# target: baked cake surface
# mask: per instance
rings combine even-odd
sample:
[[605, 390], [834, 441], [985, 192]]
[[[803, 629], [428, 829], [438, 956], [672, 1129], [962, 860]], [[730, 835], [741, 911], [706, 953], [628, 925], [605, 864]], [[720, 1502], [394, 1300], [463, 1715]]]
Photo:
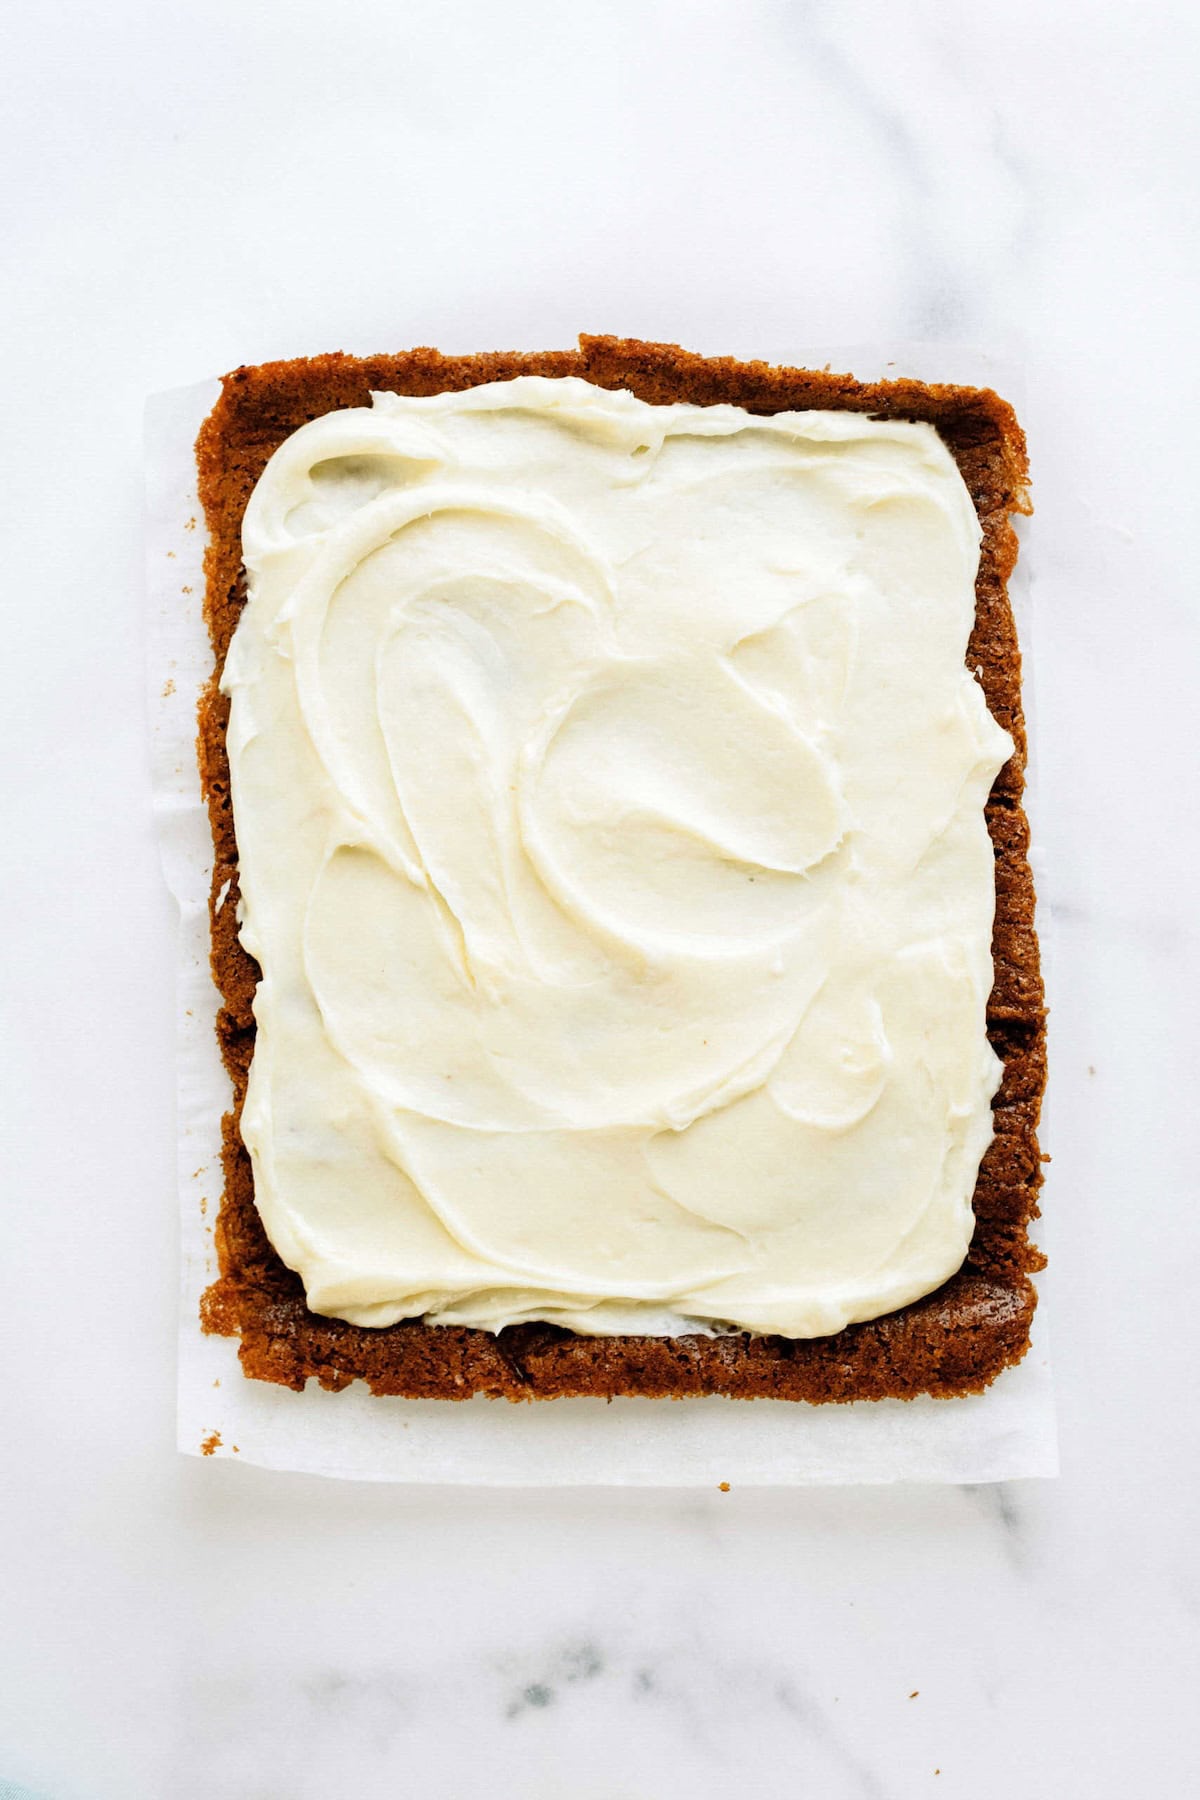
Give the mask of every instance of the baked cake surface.
[[1034, 1299], [1029, 1274], [1038, 1262], [1026, 1239], [1041, 1177], [1035, 1130], [1044, 1071], [1043, 1015], [1021, 793], [1025, 744], [1019, 692], [1019, 658], [1004, 584], [1016, 554], [1009, 512], [1024, 509], [1024, 440], [1010, 410], [990, 392], [900, 382], [864, 386], [847, 377], [690, 357], [671, 347], [585, 338], [578, 353], [445, 359], [428, 350], [391, 358], [327, 357], [234, 372], [197, 445], [202, 497], [209, 525], [207, 612], [219, 672], [244, 600], [239, 529], [246, 502], [269, 456], [301, 423], [336, 409], [367, 404], [371, 390], [426, 395], [525, 375], [580, 376], [599, 387], [626, 388], [648, 402], [730, 403], [754, 412], [849, 410], [934, 424], [954, 456], [979, 516], [983, 539], [968, 665], [978, 670], [992, 714], [1011, 734], [1017, 750], [995, 782], [986, 815], [996, 860], [995, 979], [988, 1007], [989, 1036], [1005, 1070], [994, 1108], [995, 1136], [981, 1166], [975, 1194], [976, 1226], [966, 1264], [941, 1290], [896, 1312], [823, 1338], [581, 1337], [539, 1324], [492, 1333], [406, 1321], [380, 1330], [320, 1317], [307, 1310], [299, 1282], [276, 1257], [257, 1218], [251, 1171], [237, 1128], [253, 1046], [252, 1000], [258, 971], [236, 940], [237, 866], [225, 744], [226, 704], [213, 683], [201, 709], [201, 762], [214, 832], [213, 964], [224, 1002], [218, 1030], [235, 1091], [235, 1108], [226, 1121], [226, 1191], [217, 1228], [222, 1274], [204, 1301], [207, 1328], [238, 1333], [246, 1373], [299, 1387], [310, 1374], [335, 1388], [360, 1375], [378, 1392], [459, 1397], [476, 1390], [516, 1398], [575, 1393], [681, 1394], [707, 1392], [817, 1399], [962, 1392], [980, 1387], [1024, 1350]]

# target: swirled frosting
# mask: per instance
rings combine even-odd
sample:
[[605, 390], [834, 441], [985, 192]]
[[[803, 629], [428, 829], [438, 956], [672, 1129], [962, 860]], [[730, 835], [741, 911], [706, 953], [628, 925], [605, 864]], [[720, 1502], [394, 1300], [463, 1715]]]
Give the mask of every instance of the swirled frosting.
[[739, 1329], [812, 1337], [891, 1310], [935, 1288], [962, 1263], [1000, 1068], [984, 1036], [995, 876], [982, 804], [1011, 747], [966, 666], [980, 530], [956, 465], [932, 428], [831, 411], [758, 417], [732, 407], [656, 406], [576, 380], [522, 379], [427, 397], [375, 394], [371, 408], [321, 416], [285, 441], [262, 474], [243, 521], [249, 597], [224, 670], [245, 947], [261, 964], [256, 1045], [242, 1123], [265, 1229], [319, 1312], [379, 1327], [406, 1316], [489, 1328], [536, 1318], [593, 1333]]

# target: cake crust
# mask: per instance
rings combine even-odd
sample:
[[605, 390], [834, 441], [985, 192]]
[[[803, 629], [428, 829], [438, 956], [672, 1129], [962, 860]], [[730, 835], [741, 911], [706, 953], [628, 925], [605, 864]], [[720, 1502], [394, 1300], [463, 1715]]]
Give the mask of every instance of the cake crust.
[[[205, 611], [216, 667], [199, 705], [198, 757], [215, 847], [210, 905], [213, 973], [221, 998], [216, 1031], [234, 1097], [223, 1123], [224, 1191], [215, 1231], [220, 1275], [203, 1296], [201, 1318], [206, 1331], [237, 1336], [244, 1374], [300, 1390], [310, 1377], [335, 1390], [363, 1378], [373, 1393], [460, 1400], [478, 1392], [505, 1398], [725, 1395], [820, 1402], [978, 1392], [1025, 1353], [1036, 1298], [1031, 1276], [1044, 1261], [1028, 1239], [1042, 1178], [1037, 1126], [1045, 1080], [1045, 1017], [1023, 796], [1026, 753], [1020, 655], [1007, 588], [1018, 547], [1010, 515], [1028, 511], [1026, 440], [1011, 408], [992, 391], [902, 380], [865, 384], [845, 375], [696, 356], [671, 345], [584, 335], [577, 351], [444, 357], [432, 348], [364, 359], [335, 354], [235, 369], [196, 441], [200, 496], [208, 527]], [[575, 376], [658, 403], [733, 404], [758, 413], [812, 409], [849, 410], [934, 424], [957, 462], [983, 528], [974, 624], [966, 661], [978, 673], [992, 714], [1012, 735], [1016, 752], [997, 777], [985, 810], [996, 866], [994, 977], [986, 1024], [1004, 1075], [993, 1104], [995, 1135], [981, 1165], [974, 1195], [975, 1230], [963, 1268], [937, 1291], [897, 1311], [822, 1339], [579, 1336], [549, 1325], [516, 1325], [499, 1333], [406, 1321], [379, 1330], [309, 1312], [301, 1283], [270, 1245], [254, 1205], [252, 1168], [238, 1126], [254, 1045], [253, 999], [259, 972], [237, 937], [238, 866], [225, 737], [229, 705], [216, 686], [246, 596], [240, 533], [246, 503], [270, 455], [301, 424], [334, 410], [368, 405], [372, 389], [424, 395], [520, 376]]]

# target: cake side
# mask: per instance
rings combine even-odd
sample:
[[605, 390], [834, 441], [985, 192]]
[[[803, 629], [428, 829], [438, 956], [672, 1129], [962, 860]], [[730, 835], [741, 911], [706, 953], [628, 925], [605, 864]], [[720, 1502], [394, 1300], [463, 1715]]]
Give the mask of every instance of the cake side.
[[201, 707], [200, 756], [214, 834], [213, 966], [223, 999], [218, 1035], [236, 1093], [225, 1142], [226, 1191], [217, 1231], [221, 1274], [204, 1301], [207, 1327], [239, 1334], [246, 1372], [298, 1388], [311, 1375], [336, 1388], [361, 1375], [378, 1392], [462, 1397], [474, 1390], [508, 1395], [720, 1392], [817, 1400], [968, 1391], [981, 1387], [1025, 1348], [1034, 1299], [1029, 1274], [1038, 1262], [1026, 1239], [1041, 1179], [1035, 1127], [1044, 1077], [1043, 1011], [1021, 790], [1025, 749], [1017, 646], [1005, 586], [1017, 547], [1008, 514], [1026, 509], [1024, 440], [1009, 407], [987, 391], [900, 383], [861, 384], [848, 377], [691, 357], [671, 347], [584, 338], [580, 353], [445, 359], [428, 350], [390, 358], [325, 357], [234, 372], [198, 440], [201, 494], [209, 524], [207, 614], [219, 669], [242, 604], [240, 526], [247, 499], [269, 456], [302, 422], [340, 407], [365, 405], [372, 388], [426, 394], [524, 374], [580, 375], [600, 386], [627, 387], [647, 400], [736, 403], [752, 411], [846, 408], [934, 423], [954, 455], [983, 525], [983, 542], [968, 663], [979, 670], [990, 710], [1012, 734], [1017, 751], [998, 778], [986, 811], [996, 860], [995, 980], [988, 1008], [989, 1035], [1005, 1069], [994, 1107], [996, 1134], [981, 1167], [975, 1194], [976, 1230], [964, 1269], [935, 1294], [895, 1313], [824, 1339], [587, 1338], [536, 1325], [514, 1326], [499, 1335], [409, 1322], [379, 1330], [348, 1325], [309, 1313], [298, 1281], [271, 1250], [254, 1209], [251, 1172], [236, 1127], [253, 1048], [252, 1001], [257, 972], [236, 939], [237, 866], [224, 743], [225, 705], [213, 684]]

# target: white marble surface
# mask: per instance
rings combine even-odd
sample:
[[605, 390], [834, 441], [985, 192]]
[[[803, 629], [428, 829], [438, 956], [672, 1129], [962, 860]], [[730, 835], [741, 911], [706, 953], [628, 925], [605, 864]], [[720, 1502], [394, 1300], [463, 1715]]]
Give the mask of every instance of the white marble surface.
[[[3, 1595], [0, 1774], [58, 1800], [313, 1800], [331, 1795], [675, 1800], [710, 1791], [850, 1798], [1190, 1795], [1197, 1787], [1196, 1284], [1200, 1269], [1191, 1120], [1198, 849], [1193, 695], [1200, 639], [1192, 553], [1197, 26], [1179, 5], [455, 4], [76, 4], [26, 8], [7, 27], [5, 305], [10, 320], [0, 455], [5, 497], [5, 1110]], [[1038, 510], [1025, 547], [1037, 587], [1045, 893], [1057, 926], [1048, 1202], [1064, 1471], [1059, 1481], [961, 1490], [456, 1492], [349, 1485], [178, 1458], [173, 1449], [175, 1226], [172, 1202], [171, 915], [150, 830], [141, 677], [140, 414], [143, 395], [243, 361], [324, 348], [565, 344], [580, 326], [675, 338], [707, 352], [910, 336], [991, 344], [1024, 354]]]

